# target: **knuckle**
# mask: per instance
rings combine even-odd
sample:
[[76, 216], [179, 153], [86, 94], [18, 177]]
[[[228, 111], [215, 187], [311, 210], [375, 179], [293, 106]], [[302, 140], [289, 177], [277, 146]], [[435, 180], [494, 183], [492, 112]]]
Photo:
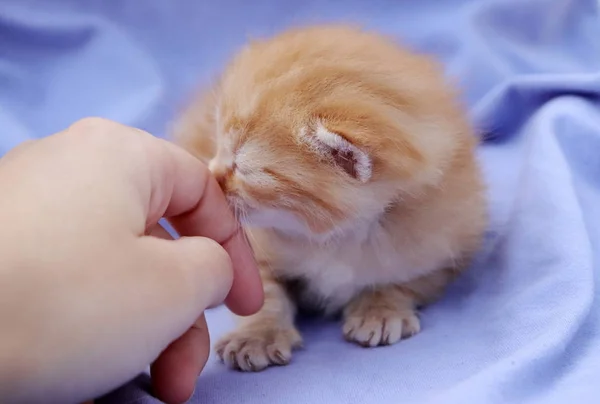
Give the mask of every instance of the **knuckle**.
[[187, 264], [196, 269], [202, 267], [206, 269], [220, 274], [224, 272], [228, 273], [232, 272], [232, 263], [228, 253], [220, 244], [213, 240], [208, 238], [195, 238], [193, 239], [181, 238], [179, 242], [187, 242], [194, 243], [194, 250], [198, 252], [195, 254], [190, 254], [188, 259], [192, 261]]
[[190, 252], [186, 247], [187, 253], [179, 263], [180, 277], [183, 282], [182, 290], [187, 290], [187, 295], [198, 304], [207, 307], [214, 303], [215, 299], [221, 301], [225, 298], [227, 292], [230, 288], [233, 281], [233, 266], [229, 255], [221, 245], [211, 239], [205, 238], [181, 238], [176, 242], [185, 243], [189, 243]]
[[118, 124], [114, 122], [104, 118], [98, 117], [85, 117], [73, 123], [69, 128], [70, 132], [93, 133], [103, 132], [105, 130], [110, 129], [114, 129]]
[[132, 158], [142, 155], [145, 155], [152, 151], [153, 142], [148, 140], [154, 137], [146, 132], [136, 128], [130, 127], [108, 119], [97, 117], [87, 117], [77, 121], [70, 126], [66, 132], [77, 139], [83, 144], [98, 150], [108, 150], [112, 153], [116, 152], [120, 152]]
[[110, 134], [118, 133], [119, 129], [123, 130], [118, 124], [104, 118], [88, 117], [75, 122], [66, 130], [66, 135], [82, 147], [92, 147], [93, 149], [100, 150], [110, 147], [111, 142], [114, 142], [115, 137]]
[[213, 240], [208, 238], [203, 238], [202, 241], [202, 251], [211, 263], [216, 266], [220, 268], [230, 268], [232, 265], [229, 255], [227, 252], [220, 244]]

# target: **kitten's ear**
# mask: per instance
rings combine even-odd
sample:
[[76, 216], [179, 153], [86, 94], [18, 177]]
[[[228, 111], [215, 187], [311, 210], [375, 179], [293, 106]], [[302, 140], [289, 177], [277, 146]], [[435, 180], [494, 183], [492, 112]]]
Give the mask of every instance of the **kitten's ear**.
[[365, 152], [340, 135], [330, 131], [322, 125], [318, 125], [314, 129], [303, 131], [301, 135], [311, 146], [316, 152], [328, 158], [349, 175], [365, 184], [372, 176], [372, 161], [369, 155]]

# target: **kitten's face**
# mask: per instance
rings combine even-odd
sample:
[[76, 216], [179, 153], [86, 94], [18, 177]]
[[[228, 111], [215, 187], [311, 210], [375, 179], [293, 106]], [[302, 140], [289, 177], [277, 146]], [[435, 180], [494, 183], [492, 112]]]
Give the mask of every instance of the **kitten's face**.
[[359, 223], [376, 220], [393, 201], [425, 184], [435, 183], [452, 142], [450, 137], [434, 139], [437, 131], [445, 131], [444, 118], [435, 104], [446, 101], [446, 95], [436, 73], [426, 60], [411, 56], [379, 37], [350, 29], [332, 28], [293, 32], [248, 47], [233, 60], [205, 105], [209, 111], [212, 136], [210, 167], [241, 219], [250, 225], [268, 227], [309, 236], [326, 236]]
[[251, 129], [242, 127], [225, 129], [218, 135], [216, 155], [210, 162], [209, 166], [241, 219], [253, 225], [276, 228], [287, 232], [305, 234], [313, 233], [323, 235], [341, 227], [348, 222], [363, 217], [374, 208], [372, 191], [367, 184], [372, 177], [372, 162], [369, 156], [339, 136], [327, 130], [322, 121], [309, 126], [310, 117], [296, 127], [286, 125], [258, 124]]

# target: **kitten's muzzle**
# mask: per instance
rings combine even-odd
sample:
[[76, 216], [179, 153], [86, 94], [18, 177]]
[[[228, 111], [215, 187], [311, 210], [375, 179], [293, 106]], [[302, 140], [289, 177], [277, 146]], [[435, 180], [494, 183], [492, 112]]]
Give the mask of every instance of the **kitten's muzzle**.
[[227, 193], [227, 184], [229, 179], [230, 179], [232, 173], [231, 169], [227, 171], [223, 171], [213, 172], [213, 174], [222, 191]]
[[212, 159], [209, 164], [209, 168], [214, 177], [222, 190], [225, 194], [228, 191], [227, 186], [229, 179], [232, 177], [234, 169], [233, 167], [223, 165], [217, 163], [215, 159]]

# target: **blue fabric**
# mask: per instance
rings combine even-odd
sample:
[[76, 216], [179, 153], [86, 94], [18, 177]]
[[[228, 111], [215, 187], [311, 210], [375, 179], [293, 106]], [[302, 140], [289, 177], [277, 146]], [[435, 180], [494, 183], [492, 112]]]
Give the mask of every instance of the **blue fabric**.
[[[87, 115], [102, 116], [147, 129], [162, 137], [165, 125], [197, 84], [208, 79], [249, 35], [265, 35], [297, 22], [352, 20], [394, 35], [415, 48], [439, 56], [449, 75], [461, 85], [474, 122], [480, 127], [485, 141], [479, 151], [489, 185], [492, 221], [486, 246], [474, 267], [451, 290], [445, 299], [422, 313], [422, 334], [392, 347], [366, 350], [342, 341], [339, 325], [322, 322], [303, 325], [307, 348], [296, 355], [290, 367], [270, 369], [260, 374], [242, 374], [226, 370], [213, 357], [198, 383], [193, 403], [466, 403], [596, 403], [600, 393], [600, 307], [598, 288], [600, 269], [600, 22], [597, 3], [591, 0], [432, 0], [410, 1], [389, 0], [299, 1], [237, 0], [51, 1], [1, 0], [0, 11], [0, 154], [26, 139], [50, 134]], [[157, 403], [148, 393], [148, 376], [143, 376], [104, 398], [101, 403]], [[225, 311], [218, 309], [208, 313], [214, 339], [234, 324]]]

